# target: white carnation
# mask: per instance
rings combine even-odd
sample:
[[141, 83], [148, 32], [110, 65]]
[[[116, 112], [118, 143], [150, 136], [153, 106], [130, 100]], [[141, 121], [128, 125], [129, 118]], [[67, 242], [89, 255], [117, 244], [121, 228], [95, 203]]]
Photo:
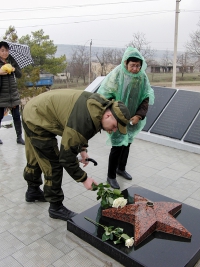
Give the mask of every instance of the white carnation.
[[120, 207], [123, 208], [127, 203], [127, 199], [124, 199], [124, 197], [120, 197], [116, 199], [113, 201], [113, 203], [112, 207], [116, 208]]
[[134, 242], [134, 240], [132, 236], [131, 238], [126, 240], [125, 242], [125, 246], [128, 247], [128, 248], [133, 246]]

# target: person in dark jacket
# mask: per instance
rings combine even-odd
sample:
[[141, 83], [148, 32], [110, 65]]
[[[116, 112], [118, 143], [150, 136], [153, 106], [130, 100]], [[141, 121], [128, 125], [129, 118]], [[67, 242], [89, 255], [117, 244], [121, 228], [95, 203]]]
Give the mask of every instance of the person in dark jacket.
[[[7, 42], [1, 41], [0, 44], [0, 128], [1, 126], [1, 122], [4, 116], [4, 109], [8, 107], [10, 108], [17, 136], [17, 143], [20, 144], [24, 145], [24, 141], [22, 138], [22, 128], [20, 114], [19, 109], [19, 105], [21, 102], [17, 87], [16, 78], [20, 78], [22, 74], [20, 69], [17, 63], [9, 53], [9, 46]], [[1, 68], [6, 64], [10, 64], [12, 66], [12, 70], [10, 74], [6, 71]], [[3, 143], [0, 139], [0, 144], [4, 144]]]
[[[89, 157], [87, 153], [88, 141], [90, 139], [102, 129], [107, 131], [114, 132], [118, 129], [122, 134], [126, 134], [126, 126], [130, 120], [130, 115], [126, 106], [120, 101], [111, 101], [96, 93], [94, 94], [83, 91], [66, 89], [57, 89], [42, 94], [30, 100], [24, 107], [22, 120], [25, 133], [25, 147], [27, 162], [24, 172], [24, 178], [27, 182], [28, 186], [25, 196], [27, 202], [42, 201], [47, 201], [50, 203], [49, 212], [49, 216], [56, 219], [67, 220], [73, 217], [76, 214], [63, 206], [64, 194], [61, 187], [64, 168], [73, 179], [77, 182], [82, 182], [86, 189], [92, 189], [92, 183], [96, 183], [92, 178], [88, 177], [87, 173], [80, 168], [77, 156], [80, 152], [82, 158], [81, 162], [87, 167]], [[56, 136], [62, 136], [61, 141], [60, 149], [59, 151]], [[44, 175], [44, 183], [43, 192], [40, 188], [43, 182], [41, 176], [42, 172]]]
[[117, 174], [128, 180], [132, 180], [132, 176], [126, 171], [126, 166], [128, 158], [130, 146], [136, 135], [144, 128], [146, 121], [146, 114], [148, 110], [148, 106], [154, 104], [154, 92], [150, 85], [148, 78], [145, 72], [147, 66], [143, 57], [137, 49], [132, 47], [128, 47], [123, 56], [121, 63], [106, 76], [97, 92], [109, 99], [121, 100], [129, 109], [131, 117], [131, 123], [127, 126], [128, 130], [127, 135], [121, 135], [119, 131], [109, 134], [109, 139], [108, 143], [112, 146], [109, 157], [107, 181], [111, 186], [113, 188], [119, 189], [120, 188], [115, 175]]

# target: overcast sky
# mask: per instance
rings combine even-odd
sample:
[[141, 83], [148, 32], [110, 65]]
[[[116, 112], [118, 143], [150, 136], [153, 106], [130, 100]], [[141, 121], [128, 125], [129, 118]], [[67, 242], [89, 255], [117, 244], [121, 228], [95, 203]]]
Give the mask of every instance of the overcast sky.
[[[173, 50], [174, 46], [175, 13], [176, 7], [176, 0], [137, 0], [133, 1], [127, 0], [75, 0], [71, 1], [67, 0], [29, 1], [20, 0], [18, 1], [11, 0], [2, 2], [0, 12], [0, 40], [10, 25], [15, 27], [19, 38], [25, 35], [38, 30], [43, 29], [45, 34], [56, 44], [89, 45], [91, 38], [93, 46], [114, 47], [124, 48], [132, 39], [133, 34], [139, 32], [145, 35], [146, 39], [150, 44], [151, 48], [159, 50]], [[197, 24], [200, 20], [200, 0], [181, 0], [179, 6], [180, 10], [178, 23], [178, 51], [185, 51], [184, 45], [190, 40], [190, 34], [200, 28]]]

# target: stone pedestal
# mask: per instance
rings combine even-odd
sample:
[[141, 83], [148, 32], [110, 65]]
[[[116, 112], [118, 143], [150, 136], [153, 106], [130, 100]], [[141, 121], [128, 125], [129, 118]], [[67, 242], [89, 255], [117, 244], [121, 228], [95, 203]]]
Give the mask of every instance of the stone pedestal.
[[[102, 227], [97, 227], [85, 219], [83, 218], [86, 217], [105, 225], [111, 225], [123, 228], [125, 233], [127, 233], [130, 237], [134, 236], [134, 227], [130, 224], [101, 216], [101, 211], [100, 204], [98, 204], [84, 212], [77, 215], [67, 222], [67, 229], [102, 252], [108, 255], [125, 266], [130, 267], [134, 266], [135, 267], [143, 266], [148, 267], [181, 267], [185, 266], [189, 267], [193, 267], [200, 258], [200, 210], [184, 204], [182, 204], [182, 209], [175, 217], [187, 230], [191, 232], [192, 236], [191, 240], [160, 232], [155, 232], [145, 239], [142, 243], [135, 247], [127, 248], [122, 244], [114, 245], [112, 241], [102, 242], [101, 237], [104, 231]], [[154, 202], [164, 201], [167, 202], [179, 202], [174, 200], [140, 187], [136, 186], [132, 186], [122, 192], [125, 198], [129, 198], [130, 202], [135, 193]]]

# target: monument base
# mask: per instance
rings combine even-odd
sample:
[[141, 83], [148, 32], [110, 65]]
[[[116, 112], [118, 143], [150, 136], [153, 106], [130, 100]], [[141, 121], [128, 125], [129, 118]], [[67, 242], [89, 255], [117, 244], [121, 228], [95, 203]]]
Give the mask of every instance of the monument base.
[[[182, 204], [182, 209], [175, 217], [188, 231], [192, 233], [192, 239], [188, 239], [160, 232], [155, 232], [143, 241], [142, 243], [135, 247], [134, 246], [129, 248], [125, 247], [124, 243], [115, 245], [112, 241], [103, 242], [101, 238], [104, 231], [102, 227], [97, 227], [83, 217], [87, 217], [95, 221], [105, 225], [112, 225], [115, 227], [120, 227], [124, 229], [124, 233], [128, 234], [130, 237], [134, 237], [134, 226], [130, 224], [101, 216], [101, 208], [99, 203], [93, 207], [77, 215], [67, 222], [67, 229], [83, 240], [87, 242], [102, 252], [119, 262], [123, 265], [129, 267], [139, 267], [143, 266], [148, 267], [181, 267], [185, 266], [190, 267], [194, 267], [194, 266], [200, 258], [200, 232], [199, 228], [200, 216], [200, 210], [185, 204]], [[123, 191], [124, 197], [131, 199], [135, 193], [154, 202], [164, 201], [167, 202], [179, 202], [177, 201], [138, 186], [132, 186]]]

